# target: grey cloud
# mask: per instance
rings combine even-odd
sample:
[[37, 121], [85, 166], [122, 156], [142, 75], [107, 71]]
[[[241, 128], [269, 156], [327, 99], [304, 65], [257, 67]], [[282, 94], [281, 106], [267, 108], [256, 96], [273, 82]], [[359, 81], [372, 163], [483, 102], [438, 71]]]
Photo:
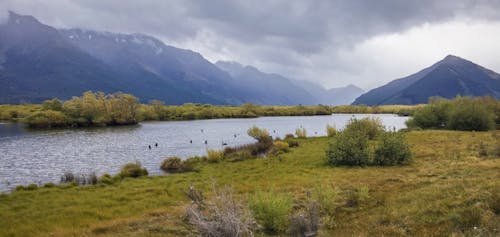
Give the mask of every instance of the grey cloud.
[[[11, 9], [22, 14], [31, 14], [48, 24], [66, 28], [75, 27], [128, 33], [139, 32], [152, 35], [182, 47], [187, 42], [199, 41], [193, 50], [220, 56], [220, 48], [225, 49], [223, 59], [230, 58], [261, 67], [265, 70], [313, 80], [320, 77], [327, 78], [323, 74], [339, 75], [346, 78], [356, 77], [356, 72], [340, 58], [339, 51], [348, 51], [357, 45], [378, 35], [401, 32], [426, 23], [433, 24], [459, 19], [477, 19], [487, 21], [498, 21], [500, 17], [500, 0], [405, 0], [279, 0], [259, 1], [237, 0], [169, 0], [165, 1], [149, 0], [135, 1], [113, 0], [53, 0], [49, 1], [35, 0], [1, 0], [0, 9]], [[202, 32], [209, 32], [212, 38], [206, 39]], [[319, 73], [314, 76], [313, 69]], [[214, 61], [219, 58], [209, 58]]]

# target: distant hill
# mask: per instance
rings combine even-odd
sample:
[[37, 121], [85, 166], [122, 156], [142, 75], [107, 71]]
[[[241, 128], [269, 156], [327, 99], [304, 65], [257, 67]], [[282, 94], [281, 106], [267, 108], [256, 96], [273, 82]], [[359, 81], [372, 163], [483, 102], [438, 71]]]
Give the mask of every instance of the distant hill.
[[349, 86], [335, 88], [327, 89], [319, 85], [308, 81], [298, 80], [294, 80], [293, 83], [303, 88], [311, 94], [316, 100], [319, 104], [332, 105], [348, 105], [352, 103], [355, 99], [365, 92], [364, 90], [352, 84], [348, 85]]
[[446, 98], [452, 98], [458, 96], [490, 96], [500, 100], [500, 75], [492, 71], [467, 60], [449, 54], [447, 57], [431, 66], [407, 77], [395, 80], [383, 86], [374, 89], [362, 95], [355, 100], [353, 104], [379, 105], [388, 104], [414, 104], [427, 103], [429, 98], [435, 96]]
[[256, 68], [251, 66], [244, 66], [235, 62], [218, 61], [216, 65], [223, 70], [229, 73], [238, 85], [248, 90], [261, 95], [259, 99], [255, 102], [261, 104], [286, 105], [294, 104], [313, 105], [318, 104], [318, 101], [310, 94], [307, 91], [291, 82], [292, 81], [278, 74], [265, 73], [260, 71]]
[[262, 99], [266, 101], [273, 101], [273, 104], [282, 105], [288, 104], [292, 101], [300, 101], [304, 105], [314, 105], [318, 104], [331, 105], [346, 105], [351, 103], [360, 95], [365, 91], [353, 85], [349, 85], [345, 87], [327, 89], [315, 83], [307, 81], [301, 80], [290, 79], [278, 74], [261, 72], [257, 68], [250, 66], [244, 66], [236, 62], [219, 61], [215, 64], [223, 70], [227, 72], [236, 80], [238, 84], [248, 89], [257, 91], [263, 95]]

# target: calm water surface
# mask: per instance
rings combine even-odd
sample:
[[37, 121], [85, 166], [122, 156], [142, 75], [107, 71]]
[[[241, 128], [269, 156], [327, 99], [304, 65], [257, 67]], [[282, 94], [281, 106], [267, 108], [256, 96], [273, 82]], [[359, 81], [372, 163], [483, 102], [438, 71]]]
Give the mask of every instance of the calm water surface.
[[[206, 155], [206, 148], [215, 149], [223, 149], [222, 143], [226, 143], [231, 146], [255, 142], [246, 133], [247, 129], [253, 125], [267, 129], [273, 137], [283, 137], [288, 133], [294, 133], [295, 129], [302, 127], [306, 129], [309, 136], [326, 136], [325, 128], [328, 123], [342, 129], [351, 117], [361, 118], [369, 116], [379, 117], [387, 127], [404, 128], [407, 118], [386, 114], [377, 115], [355, 114], [335, 114], [329, 116], [264, 117], [251, 119], [227, 119], [163, 122], [145, 122], [135, 126], [83, 129], [46, 130], [40, 131], [27, 130], [20, 124], [0, 123], [0, 192], [9, 191], [17, 185], [35, 183], [58, 182], [64, 172], [68, 172], [87, 174], [94, 171], [98, 174], [109, 173], [117, 173], [122, 165], [128, 162], [140, 161], [148, 170], [152, 174], [161, 174], [159, 167], [163, 159], [170, 156], [177, 156], [184, 158], [196, 155]], [[154, 147], [157, 142], [159, 147]], [[147, 148], [150, 144], [152, 149]]]

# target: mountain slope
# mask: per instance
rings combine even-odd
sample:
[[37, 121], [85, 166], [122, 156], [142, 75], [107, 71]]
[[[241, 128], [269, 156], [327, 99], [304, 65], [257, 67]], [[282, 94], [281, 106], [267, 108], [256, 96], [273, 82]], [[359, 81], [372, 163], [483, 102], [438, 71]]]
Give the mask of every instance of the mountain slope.
[[89, 90], [102, 91], [107, 93], [122, 92], [134, 94], [144, 102], [151, 99], [165, 100], [168, 104], [181, 104], [186, 102], [220, 104], [240, 104], [245, 102], [246, 92], [236, 86], [230, 76], [206, 60], [199, 53], [167, 46], [152, 37], [141, 35], [127, 35], [75, 30], [57, 30], [41, 23], [31, 16], [23, 16], [10, 11], [7, 23], [0, 25], [0, 103], [22, 103], [26, 102], [37, 103], [50, 98], [68, 99]]
[[318, 103], [311, 94], [310, 94], [305, 90], [294, 84], [288, 79], [280, 75], [276, 74], [264, 73], [258, 70], [257, 68], [249, 66], [244, 66], [235, 62], [229, 62], [217, 61], [216, 66], [229, 73], [239, 86], [246, 88], [247, 90], [260, 95], [256, 102], [260, 104], [287, 105], [295, 105], [299, 104], [308, 105], [313, 105]]
[[136, 78], [127, 83], [154, 85], [156, 83], [144, 81], [146, 79], [156, 80], [157, 83], [166, 83], [167, 86], [160, 87], [146, 88], [144, 92], [136, 90], [135, 94], [151, 94], [157, 88], [161, 91], [156, 95], [169, 103], [179, 104], [180, 103], [191, 102], [221, 104], [239, 104], [245, 102], [246, 94], [234, 84], [232, 78], [205, 59], [198, 53], [169, 46], [152, 37], [140, 34], [118, 34], [105, 32], [85, 31], [78, 29], [60, 30], [60, 32], [74, 44], [87, 53], [103, 61], [114, 69]]
[[436, 96], [447, 98], [452, 98], [459, 95], [466, 96], [491, 96], [500, 100], [500, 75], [488, 69], [456, 56], [448, 55], [447, 57], [431, 66], [417, 73], [401, 79], [395, 80], [381, 87], [372, 90], [364, 94], [356, 99], [353, 104], [379, 105], [386, 104], [412, 104], [427, 103], [429, 97]]
[[346, 105], [350, 104], [359, 96], [365, 92], [364, 90], [352, 84], [348, 85], [349, 86], [335, 88], [327, 89], [319, 85], [307, 81], [299, 80], [295, 80], [292, 82], [303, 88], [316, 98], [319, 104], [332, 105]]
[[117, 80], [119, 74], [103, 65], [100, 61], [81, 51], [76, 47], [64, 40], [54, 28], [43, 25], [31, 16], [21, 16], [9, 11], [9, 18], [7, 23], [0, 26], [0, 103], [38, 102], [55, 97], [62, 97], [69, 98], [74, 95], [78, 95], [87, 90], [98, 90], [106, 92], [113, 92], [118, 90], [122, 84]]

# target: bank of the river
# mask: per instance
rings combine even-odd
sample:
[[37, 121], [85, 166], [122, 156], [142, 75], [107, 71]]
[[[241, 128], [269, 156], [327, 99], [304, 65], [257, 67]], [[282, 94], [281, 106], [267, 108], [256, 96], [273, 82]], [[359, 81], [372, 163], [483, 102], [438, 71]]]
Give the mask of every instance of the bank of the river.
[[[276, 116], [304, 116], [338, 114], [346, 113], [363, 114], [396, 114], [404, 116], [409, 116], [420, 106], [402, 105], [367, 106], [359, 105], [331, 106], [324, 105], [308, 106], [266, 106], [247, 104], [240, 106], [220, 106], [204, 104], [187, 104], [174, 106], [164, 105], [159, 102], [155, 102], [152, 104], [138, 104], [137, 108], [133, 121], [137, 122], [144, 121], [179, 121], [209, 119], [234, 118], [250, 118]], [[13, 122], [32, 122], [36, 125], [46, 125], [51, 123], [53, 127], [97, 126], [98, 127], [106, 126], [106, 124], [101, 122], [93, 122], [92, 119], [102, 120], [101, 115], [86, 113], [82, 107], [79, 111], [80, 115], [74, 115], [75, 118], [69, 119], [77, 121], [70, 122], [65, 114], [59, 114], [60, 109], [65, 111], [63, 105], [55, 106], [50, 104], [46, 105], [36, 104], [34, 105], [0, 105], [0, 121]], [[57, 107], [55, 113], [51, 107]], [[67, 121], [63, 123], [57, 120]]]
[[[7, 195], [0, 195], [0, 236], [185, 236], [190, 234], [189, 228], [184, 221], [184, 211], [189, 202], [182, 191], [193, 185], [210, 197], [212, 183], [232, 186], [238, 199], [245, 200], [257, 190], [292, 194], [295, 205], [301, 205], [308, 193], [317, 190], [336, 190], [337, 194], [331, 204], [337, 206], [330, 223], [321, 227], [322, 236], [461, 236], [465, 233], [471, 235], [494, 236], [500, 234], [500, 161], [499, 157], [489, 157], [484, 154], [483, 149], [498, 148], [500, 131], [482, 132], [414, 131], [406, 134], [414, 157], [413, 163], [407, 166], [395, 167], [332, 167], [325, 165], [325, 149], [329, 139], [325, 137], [299, 139], [300, 146], [279, 157], [202, 165], [198, 173], [188, 173], [132, 179], [126, 179], [116, 184], [78, 187], [62, 187], [42, 188], [32, 191], [17, 191]], [[346, 202], [353, 190], [366, 190], [368, 195], [353, 207]]]

